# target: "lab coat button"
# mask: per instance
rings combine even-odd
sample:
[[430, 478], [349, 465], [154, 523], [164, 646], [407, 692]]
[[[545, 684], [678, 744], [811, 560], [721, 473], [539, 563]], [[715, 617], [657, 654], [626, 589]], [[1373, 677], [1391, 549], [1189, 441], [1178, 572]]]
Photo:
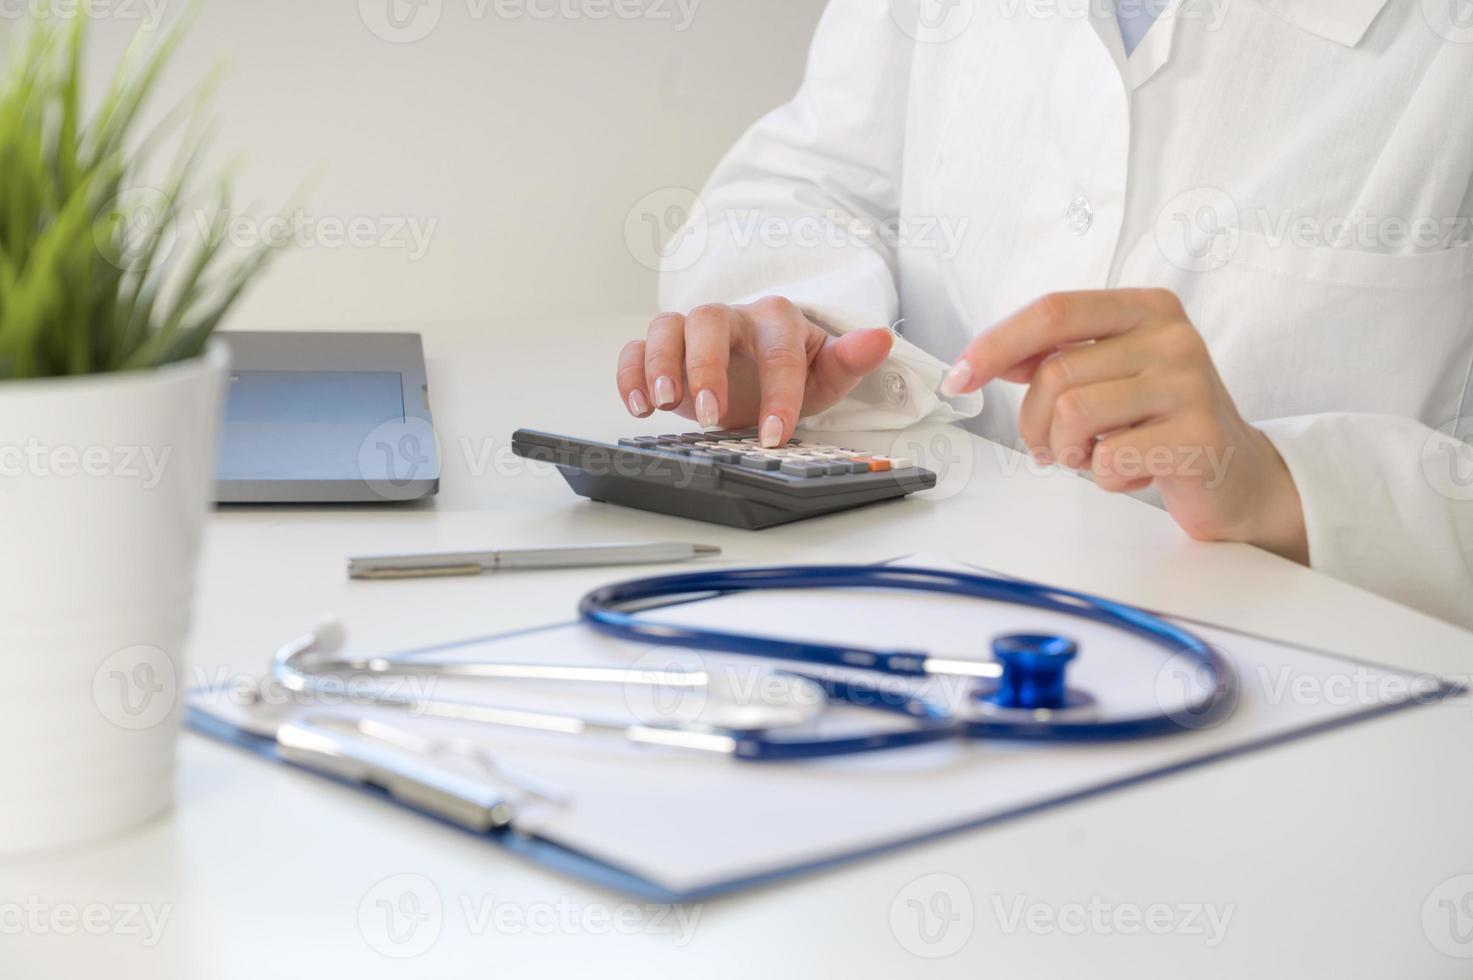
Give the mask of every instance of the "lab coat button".
[[890, 405], [897, 408], [904, 407], [908, 400], [908, 388], [905, 381], [897, 371], [889, 371], [882, 377], [882, 385], [885, 398]]
[[1093, 222], [1094, 214], [1090, 201], [1085, 196], [1078, 196], [1069, 203], [1064, 215], [1065, 225], [1070, 232], [1077, 236], [1082, 236], [1089, 230]]

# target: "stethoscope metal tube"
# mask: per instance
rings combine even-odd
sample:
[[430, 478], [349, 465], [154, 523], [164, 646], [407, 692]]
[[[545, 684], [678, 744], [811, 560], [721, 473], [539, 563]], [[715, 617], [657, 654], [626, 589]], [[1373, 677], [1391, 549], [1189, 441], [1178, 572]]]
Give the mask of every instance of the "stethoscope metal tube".
[[[619, 736], [634, 743], [721, 754], [748, 761], [767, 761], [832, 756], [928, 743], [958, 737], [961, 729], [945, 710], [921, 698], [855, 682], [828, 681], [789, 671], [771, 670], [767, 675], [788, 685], [782, 706], [766, 706], [767, 723], [759, 727], [739, 723], [713, 723], [636, 723], [567, 714], [503, 708], [484, 704], [398, 694], [380, 689], [357, 694], [360, 699], [376, 706], [405, 709], [416, 715], [567, 735], [603, 734]], [[339, 653], [347, 637], [337, 620], [327, 620], [315, 630], [285, 643], [273, 657], [271, 678], [286, 690], [297, 694], [343, 696], [351, 679], [426, 676], [603, 684], [711, 691], [713, 678], [706, 671], [656, 670], [484, 662], [434, 662], [416, 658], [350, 657]], [[827, 704], [860, 704], [903, 716], [912, 723], [903, 729], [858, 735], [771, 738], [767, 732], [796, 727], [816, 717]]]

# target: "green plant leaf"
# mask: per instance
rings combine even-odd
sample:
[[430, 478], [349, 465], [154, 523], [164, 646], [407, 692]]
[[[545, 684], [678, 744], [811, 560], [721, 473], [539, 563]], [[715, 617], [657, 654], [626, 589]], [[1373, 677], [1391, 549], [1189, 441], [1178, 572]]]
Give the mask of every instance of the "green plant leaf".
[[[219, 74], [215, 74], [147, 131], [139, 132], [144, 108], [199, 9], [196, 2], [157, 41], [139, 33], [90, 116], [84, 107], [87, 18], [79, 15], [63, 28], [47, 15], [38, 16], [14, 42], [0, 73], [0, 372], [1, 379], [140, 369], [198, 355], [214, 331], [278, 251], [266, 244], [244, 253], [226, 247], [223, 238], [206, 233], [193, 249], [182, 246], [183, 226], [194, 203], [210, 123], [208, 110]], [[173, 160], [151, 188], [138, 178], [170, 146]], [[152, 219], [165, 233], [140, 238], [136, 233], [141, 219]], [[221, 181], [217, 213], [228, 219], [228, 188]], [[178, 239], [182, 245], [174, 256], [163, 250]]]

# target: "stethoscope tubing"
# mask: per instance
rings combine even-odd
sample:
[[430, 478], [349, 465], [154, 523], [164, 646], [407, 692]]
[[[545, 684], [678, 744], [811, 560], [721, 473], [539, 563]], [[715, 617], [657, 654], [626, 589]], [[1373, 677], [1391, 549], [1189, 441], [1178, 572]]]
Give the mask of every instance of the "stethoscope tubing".
[[813, 641], [747, 635], [645, 620], [638, 615], [659, 600], [670, 603], [683, 597], [767, 590], [832, 589], [883, 589], [950, 594], [1041, 609], [1107, 625], [1150, 641], [1172, 656], [1183, 656], [1207, 673], [1207, 692], [1176, 711], [1108, 719], [1066, 720], [1049, 712], [996, 712], [957, 721], [970, 737], [1036, 740], [1091, 741], [1146, 737], [1211, 726], [1234, 708], [1238, 693], [1237, 673], [1217, 650], [1193, 634], [1153, 614], [1089, 594], [1032, 583], [971, 573], [889, 566], [821, 565], [723, 569], [629, 580], [594, 589], [579, 602], [579, 617], [594, 630], [629, 642], [696, 649], [832, 667], [866, 670], [899, 677], [976, 676], [973, 672], [915, 650], [877, 650]]
[[[455, 719], [573, 734], [603, 730], [623, 734], [632, 741], [717, 752], [744, 761], [781, 761], [841, 756], [966, 738], [1089, 742], [1153, 736], [1209, 726], [1234, 708], [1238, 689], [1237, 673], [1216, 650], [1193, 634], [1153, 614], [1082, 593], [970, 573], [896, 567], [842, 565], [715, 570], [626, 581], [594, 590], [580, 601], [579, 616], [596, 631], [630, 642], [698, 649], [851, 670], [842, 677], [787, 669], [776, 671], [817, 686], [830, 704], [862, 707], [906, 718], [906, 727], [865, 733], [783, 738], [770, 729], [605, 724], [581, 717], [380, 695], [377, 703]], [[1147, 640], [1207, 672], [1209, 691], [1176, 711], [1114, 718], [1080, 717], [1078, 712], [985, 707], [978, 701], [961, 710], [950, 709], [908, 686], [864, 680], [862, 673], [899, 678], [960, 677], [973, 680], [996, 677], [996, 663], [935, 658], [915, 650], [874, 650], [817, 642], [710, 631], [641, 619], [637, 613], [668, 606], [682, 599], [763, 589], [905, 589], [1023, 605], [1109, 625]], [[348, 677], [428, 674], [470, 677], [622, 682], [633, 679], [618, 668], [486, 663], [436, 664], [389, 657], [360, 658], [342, 655], [342, 628], [335, 623], [285, 645], [277, 654], [272, 675], [290, 691], [335, 692]], [[634, 676], [648, 684], [643, 670]]]

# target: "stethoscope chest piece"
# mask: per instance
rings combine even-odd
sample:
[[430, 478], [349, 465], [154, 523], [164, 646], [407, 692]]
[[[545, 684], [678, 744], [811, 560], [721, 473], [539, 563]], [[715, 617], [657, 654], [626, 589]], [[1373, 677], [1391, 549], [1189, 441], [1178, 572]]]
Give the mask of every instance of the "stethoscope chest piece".
[[1067, 687], [1067, 669], [1079, 654], [1078, 644], [1069, 638], [1053, 634], [1008, 634], [993, 638], [992, 647], [993, 657], [1002, 669], [999, 679], [979, 681], [973, 693], [973, 709], [982, 725], [987, 718], [1014, 723], [1032, 721], [1044, 723], [1066, 720], [1083, 720], [1094, 714], [1096, 700], [1088, 693]]
[[1068, 666], [1078, 655], [1078, 644], [1067, 637], [1050, 634], [1010, 634], [996, 637], [992, 643], [993, 657], [1002, 668], [1001, 677], [994, 682], [982, 682], [974, 693], [975, 699], [1003, 710], [1026, 711], [1061, 711], [1094, 704], [1093, 698], [1083, 692], [1069, 689], [1066, 683]]

